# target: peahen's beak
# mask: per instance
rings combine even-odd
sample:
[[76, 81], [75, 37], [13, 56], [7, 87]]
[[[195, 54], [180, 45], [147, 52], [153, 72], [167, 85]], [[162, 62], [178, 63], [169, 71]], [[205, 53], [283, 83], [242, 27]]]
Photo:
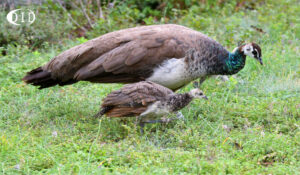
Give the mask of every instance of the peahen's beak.
[[257, 58], [256, 58], [259, 62], [262, 66], [263, 64], [263, 62], [261, 57]]

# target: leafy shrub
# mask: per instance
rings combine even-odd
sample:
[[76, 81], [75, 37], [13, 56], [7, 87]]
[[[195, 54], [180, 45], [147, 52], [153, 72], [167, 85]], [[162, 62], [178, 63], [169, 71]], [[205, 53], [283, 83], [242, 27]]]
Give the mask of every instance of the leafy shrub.
[[[88, 1], [80, 0], [72, 1], [68, 0], [62, 1], [52, 1], [48, 0], [41, 5], [22, 6], [22, 8], [34, 9], [36, 16], [36, 20], [32, 25], [14, 26], [10, 24], [5, 20], [0, 24], [1, 29], [0, 34], [0, 47], [5, 47], [9, 44], [14, 44], [26, 45], [33, 49], [43, 47], [45, 43], [61, 44], [63, 38], [83, 37], [92, 38], [96, 37], [102, 34], [120, 29], [146, 24], [147, 25], [165, 23], [181, 23], [199, 30], [207, 30], [212, 32], [216, 32], [214, 28], [212, 31], [212, 23], [221, 22], [232, 22], [230, 21], [214, 21], [217, 16], [228, 15], [236, 11], [241, 10], [240, 16], [244, 10], [257, 8], [258, 4], [264, 3], [264, 0], [253, 1], [244, 1], [212, 0], [213, 1], [203, 0], [199, 1], [195, 0], [183, 0], [185, 1], [175, 0], [166, 1], [160, 0], [139, 0], [119, 1], [121, 0], [111, 1], [107, 0], [101, 1]], [[225, 28], [221, 28], [222, 31], [228, 31], [235, 27], [235, 24], [240, 22], [240, 18], [233, 18], [233, 25], [229, 25]], [[2, 11], [0, 14], [1, 19], [4, 19], [8, 11]], [[230, 33], [231, 36], [240, 38], [235, 31]], [[249, 33], [248, 29], [245, 33]]]
[[[63, 38], [67, 37], [70, 30], [74, 28], [68, 20], [66, 15], [63, 15], [63, 13], [49, 8], [48, 4], [43, 6], [37, 7], [32, 6], [23, 8], [35, 9], [36, 19], [34, 23], [30, 25], [25, 25], [15, 26], [7, 22], [7, 20], [3, 20], [0, 24], [0, 28], [3, 30], [0, 30], [0, 47], [5, 47], [9, 44], [17, 45], [27, 45], [33, 49], [37, 48], [42, 47], [45, 42], [58, 43]], [[8, 12], [4, 11], [0, 11], [0, 19], [5, 19]]]

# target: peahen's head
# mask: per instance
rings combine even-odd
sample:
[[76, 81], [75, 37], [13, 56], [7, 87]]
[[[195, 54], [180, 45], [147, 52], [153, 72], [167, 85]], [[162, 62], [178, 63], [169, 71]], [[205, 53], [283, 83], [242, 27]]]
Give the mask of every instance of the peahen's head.
[[263, 64], [262, 59], [262, 55], [260, 46], [258, 44], [254, 43], [247, 43], [249, 44], [245, 44], [238, 47], [238, 50], [244, 54], [244, 55], [249, 56], [256, 59], [262, 66]]

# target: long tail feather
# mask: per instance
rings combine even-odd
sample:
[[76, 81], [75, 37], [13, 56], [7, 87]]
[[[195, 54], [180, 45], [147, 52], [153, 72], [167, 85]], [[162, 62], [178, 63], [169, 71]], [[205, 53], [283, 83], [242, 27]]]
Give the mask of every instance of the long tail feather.
[[78, 81], [74, 80], [70, 80], [65, 82], [63, 82], [57, 79], [53, 79], [51, 76], [51, 73], [47, 71], [44, 71], [41, 67], [37, 67], [39, 68], [34, 69], [26, 74], [26, 76], [22, 79], [25, 83], [34, 85], [35, 86], [39, 86], [39, 90], [40, 89], [51, 87], [57, 85], [63, 86], [65, 85], [72, 84]]

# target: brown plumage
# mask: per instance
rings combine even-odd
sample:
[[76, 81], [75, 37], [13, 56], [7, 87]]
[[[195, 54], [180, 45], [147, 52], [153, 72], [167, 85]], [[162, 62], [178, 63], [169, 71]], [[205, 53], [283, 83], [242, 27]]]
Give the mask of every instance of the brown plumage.
[[23, 80], [27, 83], [44, 88], [50, 87], [56, 85], [65, 85], [74, 83], [81, 80], [101, 83], [130, 83], [144, 80], [153, 73], [153, 69], [167, 59], [184, 57], [186, 51], [190, 48], [195, 48], [204, 51], [208, 48], [214, 47], [217, 49], [213, 52], [224, 52], [219, 43], [201, 33], [180, 25], [170, 24], [160, 25], [145, 26], [126, 29], [109, 33], [88, 41], [82, 44], [69, 49], [56, 56], [45, 65], [27, 73]]
[[108, 117], [131, 117], [138, 116], [139, 122], [142, 127], [146, 123], [167, 122], [174, 119], [167, 118], [165, 121], [162, 117], [171, 113], [177, 112], [177, 116], [175, 119], [179, 118], [184, 118], [182, 114], [178, 111], [186, 106], [191, 102], [193, 98], [203, 98], [207, 99], [206, 97], [200, 89], [192, 89], [189, 93], [177, 94], [171, 90], [165, 87], [155, 83], [148, 81], [142, 81], [140, 82], [126, 85], [120, 89], [112, 92], [105, 98], [103, 100], [101, 107], [100, 112], [95, 115], [95, 117], [100, 117], [104, 115]]
[[[204, 79], [208, 76], [215, 75], [231, 75], [236, 73], [243, 69], [247, 55], [257, 59], [262, 65], [261, 52], [260, 47], [254, 43], [249, 43], [241, 46], [232, 53], [228, 52], [221, 44], [201, 33], [183, 26], [172, 24], [145, 26], [126, 29], [109, 33], [88, 41], [63, 52], [51, 60], [45, 65], [28, 72], [23, 79], [26, 83], [32, 84], [41, 88], [45, 88], [57, 85], [66, 85], [75, 83], [78, 81], [87, 81], [99, 83], [132, 83], [146, 80], [154, 82], [169, 88], [173, 90], [177, 90], [192, 81], [199, 78]], [[193, 48], [198, 53], [191, 57], [186, 57], [194, 59], [187, 62], [183, 61], [186, 53]], [[187, 64], [192, 61], [194, 63], [192, 67]]]
[[138, 83], [130, 84], [123, 86], [121, 89], [114, 91], [107, 95], [107, 97], [103, 99], [103, 102], [101, 106], [102, 110], [100, 111], [102, 116], [104, 114], [109, 117], [130, 117], [137, 116], [146, 111], [147, 107], [154, 102], [164, 100], [169, 94], [174, 94], [172, 90], [169, 89], [155, 83], [146, 81], [143, 81]]

